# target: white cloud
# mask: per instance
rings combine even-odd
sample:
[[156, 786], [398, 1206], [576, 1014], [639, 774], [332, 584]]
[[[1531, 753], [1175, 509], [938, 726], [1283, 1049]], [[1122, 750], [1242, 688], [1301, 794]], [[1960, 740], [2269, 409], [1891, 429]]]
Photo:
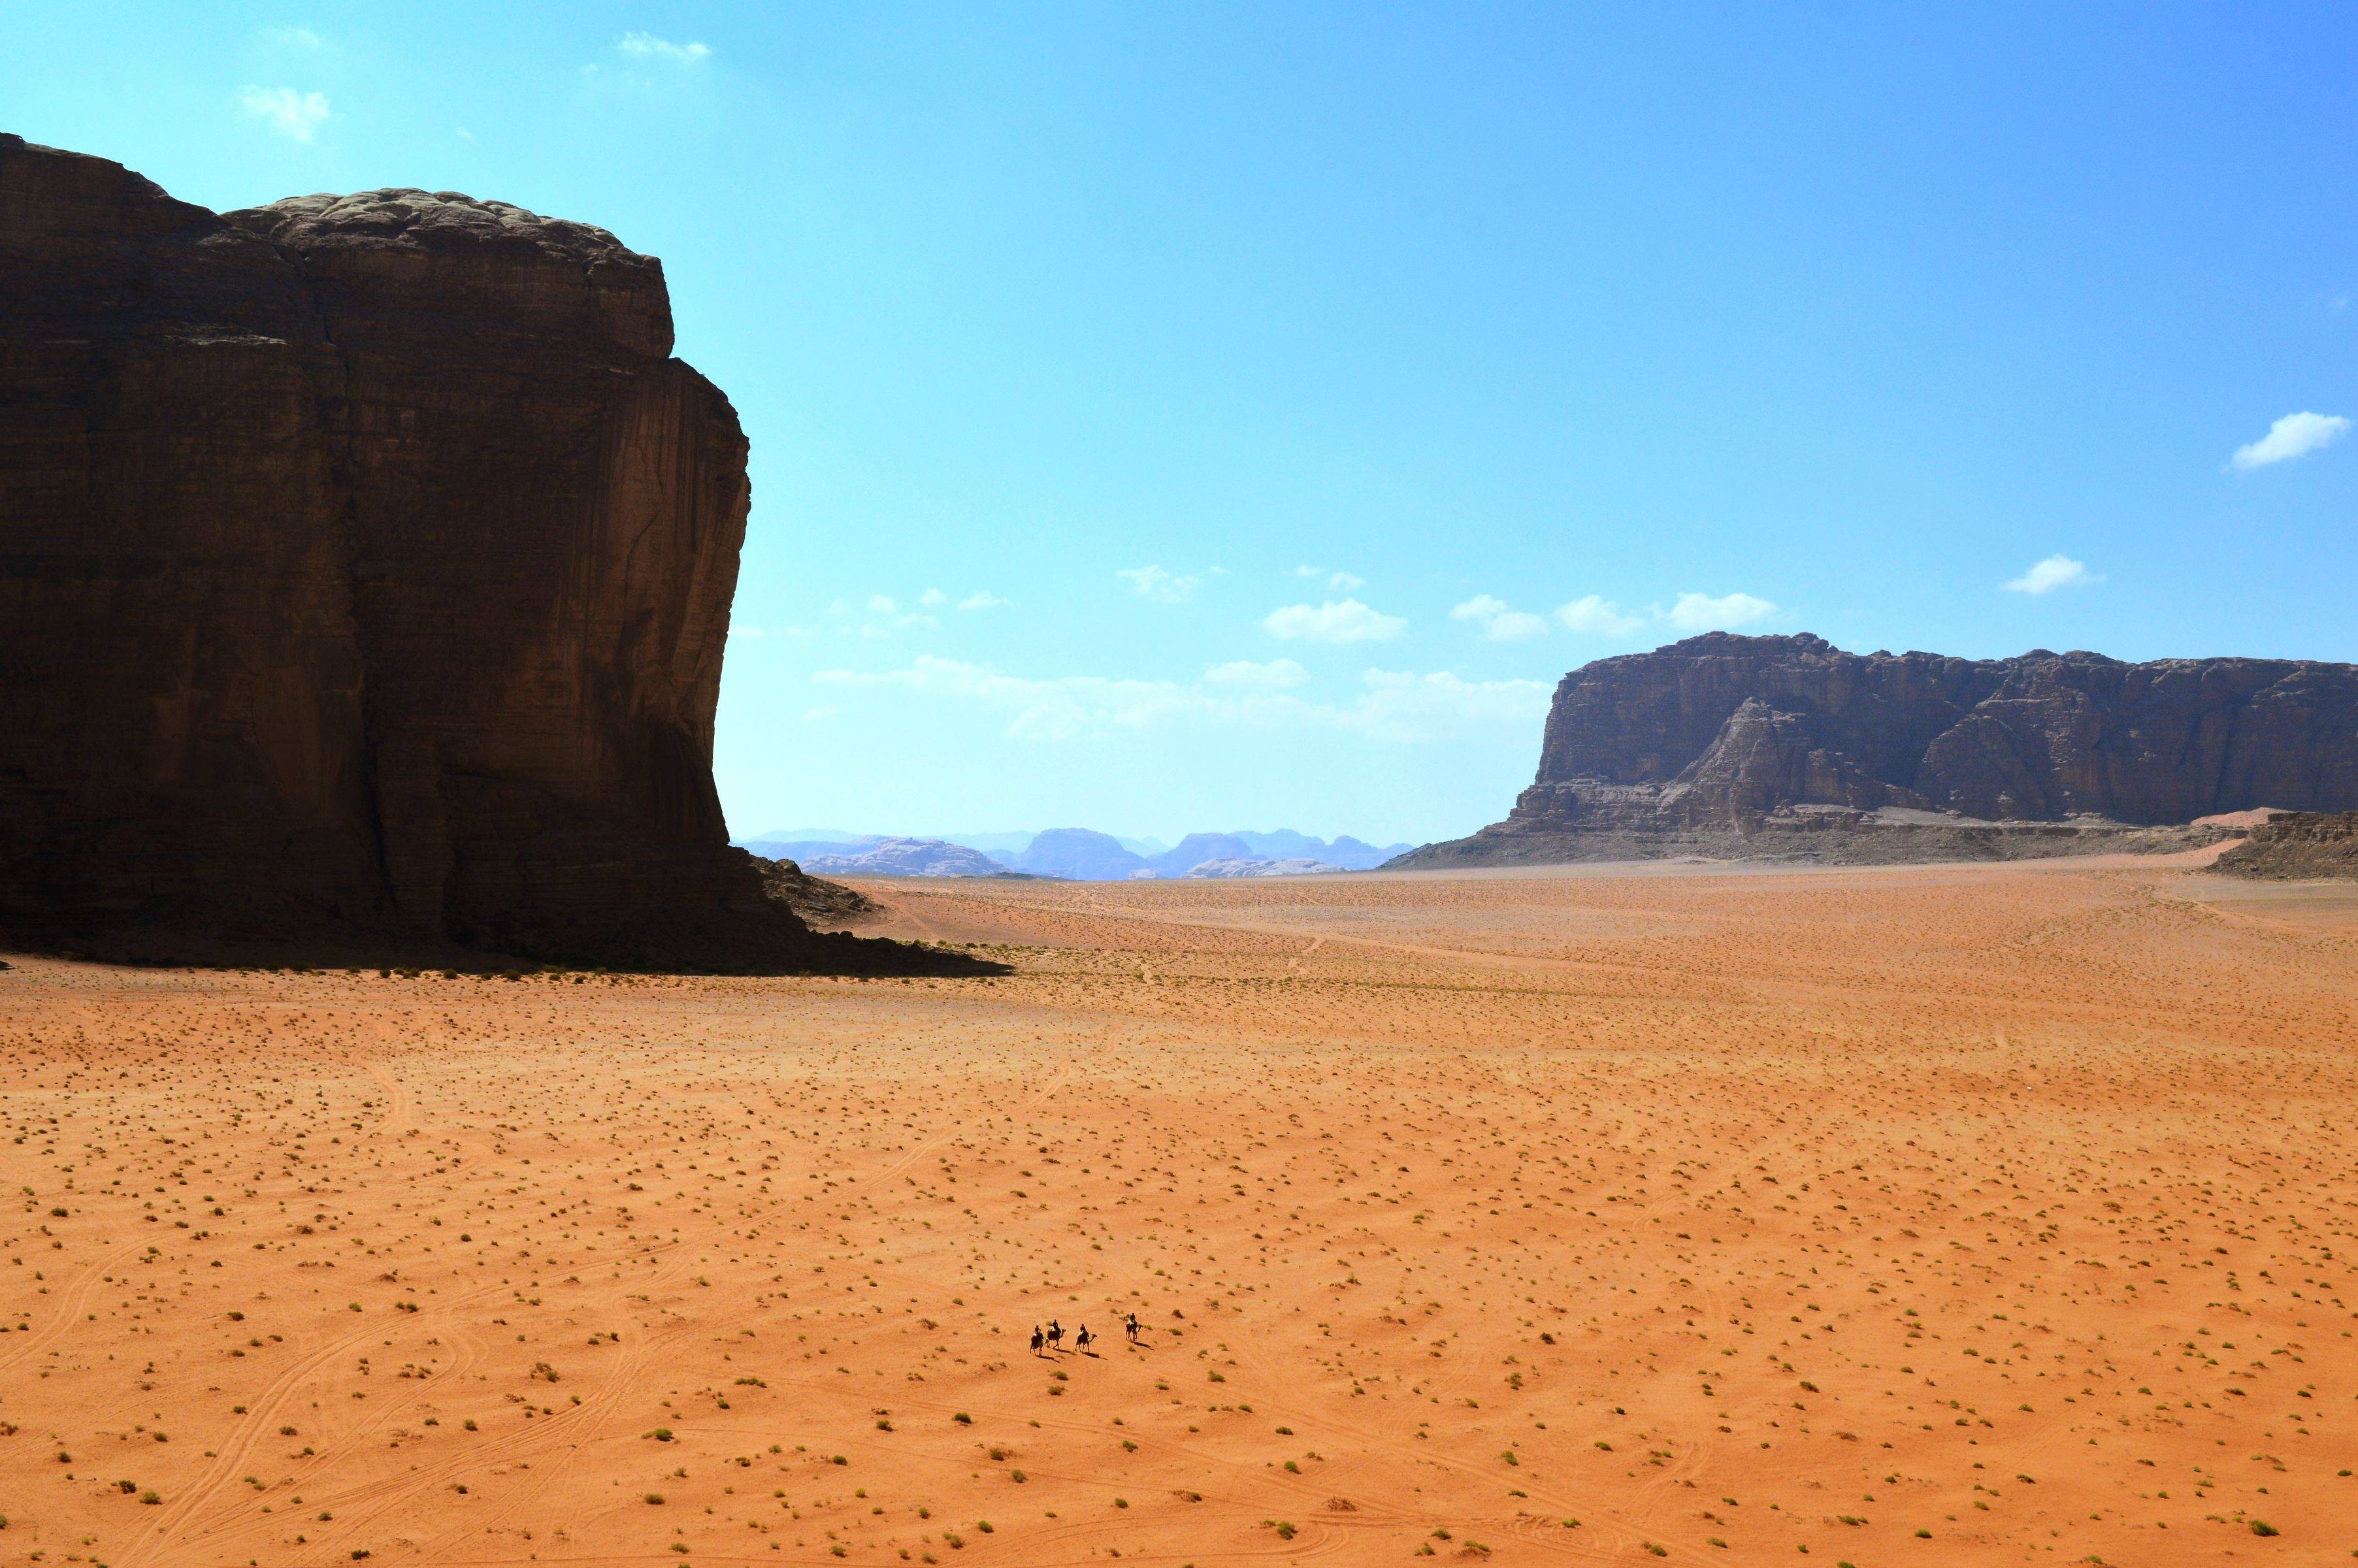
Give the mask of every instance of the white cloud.
[[1195, 576], [1176, 576], [1157, 564], [1142, 568], [1118, 569], [1114, 575], [1130, 582], [1135, 593], [1166, 602], [1181, 602], [1191, 599], [1202, 581]]
[[1362, 691], [1351, 707], [1334, 715], [1336, 726], [1362, 731], [1376, 739], [1398, 741], [1435, 741], [1476, 727], [1528, 725], [1546, 714], [1552, 689], [1547, 683], [1529, 680], [1466, 681], [1448, 671], [1421, 675], [1370, 669], [1365, 672]]
[[323, 38], [310, 28], [300, 27], [274, 27], [262, 29], [261, 36], [265, 41], [283, 48], [315, 50], [325, 47]]
[[1455, 606], [1450, 612], [1453, 620], [1479, 622], [1487, 640], [1497, 641], [1522, 640], [1543, 635], [1546, 630], [1544, 618], [1530, 612], [1514, 611], [1502, 600], [1487, 593]]
[[2246, 470], [2305, 456], [2336, 443], [2350, 430], [2351, 421], [2346, 417], [2303, 411], [2276, 419], [2264, 438], [2238, 448], [2231, 459], [2233, 468]]
[[1263, 695], [1216, 696], [1172, 682], [1079, 676], [1043, 679], [1012, 676], [966, 662], [922, 654], [904, 669], [879, 672], [820, 671], [812, 677], [816, 683], [840, 686], [888, 686], [1013, 710], [1007, 734], [1024, 739], [1062, 740], [1113, 729], [1134, 729], [1177, 719], [1275, 725], [1307, 707], [1292, 697]]
[[1762, 620], [1775, 613], [1777, 607], [1769, 601], [1738, 591], [1717, 597], [1696, 592], [1682, 592], [1664, 617], [1676, 628], [1688, 632], [1731, 629]]
[[1253, 689], [1234, 678], [1238, 671], [1257, 671], [1251, 679], [1293, 684], [1286, 669], [1307, 677], [1289, 660], [1259, 666], [1244, 661], [1216, 667], [1206, 680], [1225, 678], [1226, 690], [1171, 682], [1078, 676], [1043, 679], [1012, 676], [979, 665], [923, 654], [903, 669], [871, 672], [833, 669], [814, 674], [815, 684], [848, 687], [888, 687], [1009, 711], [1010, 737], [1051, 741], [1182, 722], [1268, 729], [1314, 727], [1355, 731], [1386, 742], [1437, 740], [1489, 725], [1524, 729], [1546, 711], [1551, 687], [1537, 681], [1468, 682], [1446, 671], [1426, 675], [1368, 669], [1359, 693], [1346, 705], [1315, 704], [1281, 690]]
[[1294, 577], [1306, 579], [1319, 577], [1326, 573], [1327, 568], [1305, 564], [1293, 568], [1293, 573]]
[[330, 116], [330, 101], [323, 92], [302, 92], [285, 87], [267, 89], [250, 85], [240, 90], [237, 102], [247, 117], [264, 120], [272, 130], [303, 143], [310, 142], [318, 126]]
[[963, 611], [972, 611], [1008, 606], [1011, 601], [996, 596], [988, 590], [979, 590], [958, 601], [957, 608]]
[[[921, 611], [901, 610], [895, 597], [879, 593], [869, 596], [866, 607], [871, 613], [885, 618], [882, 622], [871, 622], [861, 627], [861, 635], [871, 638], [891, 636], [894, 631], [914, 627], [937, 627], [939, 623], [936, 617]], [[920, 602], [932, 604], [940, 602], [942, 597], [933, 590], [928, 590]], [[840, 600], [837, 600], [829, 607], [838, 613], [845, 613], [849, 608]]]
[[938, 607], [947, 602], [946, 595], [936, 588], [929, 588], [921, 594], [919, 601], [921, 605], [931, 607]]
[[1626, 613], [1616, 603], [1593, 593], [1570, 601], [1559, 607], [1554, 614], [1569, 630], [1585, 634], [1616, 636], [1627, 636], [1642, 629], [1646, 622], [1642, 616]]
[[1261, 623], [1270, 633], [1285, 640], [1304, 640], [1339, 644], [1395, 639], [1403, 633], [1408, 624], [1404, 619], [1381, 613], [1353, 598], [1313, 607], [1305, 604], [1282, 607], [1267, 616]]
[[1213, 685], [1230, 688], [1261, 690], [1282, 690], [1300, 686], [1309, 680], [1308, 673], [1300, 664], [1291, 659], [1282, 658], [1267, 663], [1241, 660], [1227, 662], [1211, 667], [1206, 671], [1206, 679]]
[[2006, 590], [2034, 596], [2042, 596], [2061, 589], [2088, 586], [2104, 581], [2102, 575], [2090, 573], [2083, 563], [2059, 553], [2039, 561], [2020, 576], [2003, 584]]
[[623, 55], [636, 59], [662, 60], [677, 66], [692, 66], [699, 64], [710, 57], [711, 51], [703, 42], [675, 43], [643, 31], [633, 31], [623, 36], [615, 48]]
[[1328, 579], [1328, 586], [1332, 590], [1348, 593], [1366, 585], [1366, 579], [1347, 571], [1337, 571], [1331, 573]]
[[838, 715], [839, 707], [830, 704], [822, 704], [804, 710], [800, 717], [804, 723], [822, 722]]

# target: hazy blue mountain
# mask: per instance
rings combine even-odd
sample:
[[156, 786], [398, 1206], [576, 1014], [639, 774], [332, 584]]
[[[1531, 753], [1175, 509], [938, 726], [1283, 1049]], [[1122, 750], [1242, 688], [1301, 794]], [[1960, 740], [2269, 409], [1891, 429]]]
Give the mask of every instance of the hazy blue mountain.
[[1367, 871], [1415, 846], [1403, 844], [1379, 849], [1350, 836], [1339, 836], [1332, 842], [1283, 828], [1265, 833], [1240, 830], [1232, 835], [1250, 846], [1257, 856], [1267, 859], [1308, 858], [1339, 869]]
[[841, 856], [857, 854], [882, 841], [876, 836], [848, 836], [840, 838], [775, 838], [764, 837], [735, 840], [736, 846], [763, 858], [791, 860], [806, 866], [813, 856]]
[[820, 846], [800, 864], [806, 872], [817, 875], [941, 877], [990, 876], [1006, 874], [1010, 869], [969, 848], [938, 839], [885, 838], [863, 846]]
[[975, 849], [1010, 865], [1016, 864], [1037, 835], [1028, 830], [982, 832], [946, 832], [926, 836]]
[[1232, 836], [1244, 841], [1257, 854], [1264, 858], [1316, 857], [1328, 848], [1324, 840], [1289, 829], [1281, 828], [1268, 832], [1236, 830]]
[[1082, 828], [1050, 829], [1034, 837], [1016, 865], [1023, 871], [1036, 874], [1090, 881], [1125, 880], [1148, 869], [1148, 860], [1124, 848], [1113, 836]]
[[1336, 836], [1317, 857], [1344, 870], [1369, 870], [1379, 866], [1398, 855], [1408, 852], [1418, 846], [1403, 842], [1379, 848], [1347, 835]]
[[1151, 860], [1149, 863], [1158, 877], [1174, 878], [1181, 876], [1199, 863], [1213, 860], [1250, 860], [1270, 858], [1257, 854], [1244, 839], [1233, 834], [1217, 833], [1188, 834], [1176, 848]]
[[[1159, 839], [1123, 838], [1077, 827], [1037, 833], [1016, 831], [903, 837], [896, 842], [956, 845], [1028, 873], [1091, 881], [1127, 880], [1144, 871], [1163, 879], [1183, 876], [1201, 862], [1214, 860], [1241, 861], [1308, 860], [1330, 869], [1368, 871], [1415, 847], [1405, 843], [1380, 848], [1347, 835], [1330, 841], [1289, 829], [1189, 834], [1176, 848], [1166, 848]], [[886, 841], [885, 835], [853, 835], [831, 828], [778, 830], [737, 840], [739, 846], [762, 856], [806, 863], [814, 858], [859, 856]], [[871, 874], [915, 874], [879, 871]]]

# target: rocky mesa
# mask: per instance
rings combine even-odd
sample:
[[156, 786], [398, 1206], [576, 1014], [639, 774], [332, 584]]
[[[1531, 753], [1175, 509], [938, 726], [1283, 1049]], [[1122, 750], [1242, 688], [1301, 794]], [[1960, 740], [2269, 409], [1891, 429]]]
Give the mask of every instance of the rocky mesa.
[[2358, 878], [2358, 811], [2333, 813], [2285, 812], [2252, 827], [2244, 840], [2221, 853], [2213, 868], [2225, 874], [2279, 881], [2300, 881]]
[[599, 229], [450, 192], [393, 189], [301, 198], [222, 215], [182, 202], [117, 164], [0, 136], [0, 925], [17, 939], [57, 942], [378, 933], [573, 962], [791, 964], [811, 939], [727, 838], [710, 769], [715, 705], [748, 505], [747, 443], [727, 397], [675, 357], [663, 266]]
[[2266, 806], [2309, 812], [2358, 808], [2358, 665], [2220, 657], [2127, 664], [2085, 651], [1977, 661], [1924, 653], [1851, 654], [1811, 634], [1753, 637], [1714, 632], [1644, 654], [1599, 660], [1564, 676], [1552, 699], [1536, 778], [1503, 822], [1394, 860], [1393, 866], [1518, 863], [1673, 855], [1800, 855], [1842, 860], [2002, 858], [2189, 845], [2228, 830], [2186, 827], [2201, 817]]

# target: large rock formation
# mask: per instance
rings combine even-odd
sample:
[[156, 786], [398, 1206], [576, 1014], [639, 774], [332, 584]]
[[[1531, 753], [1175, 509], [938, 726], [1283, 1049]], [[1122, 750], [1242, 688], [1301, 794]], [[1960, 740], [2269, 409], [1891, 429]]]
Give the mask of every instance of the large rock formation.
[[1393, 862], [1414, 865], [1550, 860], [1685, 852], [1804, 852], [1852, 859], [2041, 854], [2180, 844], [2185, 838], [2137, 830], [2262, 806], [2327, 811], [2358, 806], [2358, 665], [2232, 658], [2125, 664], [2093, 654], [2034, 652], [2013, 659], [1974, 661], [1920, 653], [1852, 655], [1813, 636], [1751, 637], [1713, 633], [1646, 654], [1600, 660], [1563, 677], [1548, 718], [1538, 775], [1504, 822]]
[[615, 962], [758, 963], [788, 958], [806, 936], [727, 838], [709, 766], [723, 646], [747, 513], [746, 443], [726, 397], [671, 352], [662, 265], [596, 229], [448, 192], [381, 190], [214, 215], [109, 162], [0, 137], [0, 921], [17, 935], [393, 933], [512, 953]]
[[2358, 878], [2358, 810], [2333, 814], [2288, 812], [2252, 827], [2244, 839], [2220, 855], [2213, 867], [2223, 873], [2263, 879], [2297, 881]]

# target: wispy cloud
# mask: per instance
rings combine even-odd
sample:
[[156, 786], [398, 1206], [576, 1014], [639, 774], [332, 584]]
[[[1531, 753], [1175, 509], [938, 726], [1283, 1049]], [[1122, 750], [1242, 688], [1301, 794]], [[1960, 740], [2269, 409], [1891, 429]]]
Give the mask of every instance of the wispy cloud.
[[1114, 575], [1130, 583], [1135, 594], [1165, 602], [1183, 602], [1192, 598], [1202, 580], [1199, 577], [1175, 575], [1157, 564], [1141, 568], [1118, 569]]
[[2340, 440], [2351, 427], [2350, 418], [2305, 411], [2287, 415], [2274, 421], [2265, 437], [2238, 448], [2230, 459], [2234, 469], [2246, 470], [2295, 459], [2323, 449]]
[[1231, 689], [1280, 690], [1293, 688], [1308, 682], [1308, 671], [1293, 659], [1281, 659], [1265, 663], [1244, 660], [1232, 661], [1215, 665], [1206, 671], [1206, 680], [1212, 685]]
[[1640, 631], [1647, 623], [1644, 616], [1627, 613], [1615, 602], [1591, 593], [1570, 601], [1557, 608], [1556, 617], [1567, 629], [1578, 633], [1591, 635], [1627, 636]]
[[631, 31], [616, 44], [617, 51], [629, 58], [659, 61], [684, 67], [699, 65], [710, 58], [712, 50], [703, 42], [676, 43], [644, 31]]
[[2103, 582], [2103, 576], [2089, 572], [2084, 563], [2059, 553], [2037, 562], [2024, 573], [2002, 585], [2006, 590], [2033, 596], [2043, 596], [2061, 589], [2079, 588]]
[[1491, 595], [1483, 594], [1455, 606], [1450, 612], [1453, 620], [1476, 622], [1481, 625], [1485, 638], [1493, 641], [1524, 640], [1543, 635], [1547, 629], [1544, 618], [1530, 612], [1514, 611], [1504, 601]]
[[285, 49], [306, 50], [316, 50], [324, 47], [325, 41], [321, 35], [306, 27], [271, 27], [261, 29], [260, 37], [267, 43]]
[[1492, 726], [1525, 727], [1546, 710], [1550, 687], [1539, 681], [1467, 681], [1451, 673], [1417, 674], [1368, 669], [1353, 698], [1342, 703], [1314, 703], [1270, 685], [1289, 682], [1289, 660], [1259, 666], [1243, 660], [1215, 668], [1201, 684], [1076, 676], [1047, 678], [1022, 677], [962, 661], [923, 654], [904, 668], [884, 671], [825, 670], [812, 677], [819, 685], [849, 687], [892, 687], [1008, 711], [1010, 737], [1061, 741], [1087, 735], [1184, 723], [1271, 729], [1309, 726], [1355, 731], [1386, 741], [1431, 741]]
[[272, 131], [305, 144], [312, 141], [317, 128], [332, 115], [329, 98], [319, 92], [305, 92], [287, 87], [269, 88], [249, 85], [240, 90], [237, 102], [245, 116], [264, 121]]
[[1777, 606], [1769, 601], [1747, 593], [1734, 592], [1716, 597], [1698, 592], [1681, 592], [1664, 616], [1674, 628], [1691, 633], [1715, 630], [1730, 630], [1761, 621], [1776, 613]]
[[[936, 617], [921, 611], [903, 611], [893, 596], [880, 593], [870, 596], [866, 607], [872, 615], [882, 618], [861, 627], [862, 634], [871, 637], [889, 636], [892, 632], [912, 627], [937, 627], [939, 623]], [[839, 600], [834, 607], [840, 613], [845, 608]], [[938, 599], [928, 599], [923, 602], [938, 602]]]
[[1395, 639], [1405, 632], [1408, 622], [1402, 618], [1384, 614], [1352, 598], [1314, 606], [1304, 604], [1282, 607], [1263, 619], [1264, 629], [1279, 638], [1341, 644]]
[[1362, 731], [1376, 739], [1404, 741], [1431, 741], [1485, 728], [1520, 729], [1544, 716], [1552, 696], [1549, 683], [1529, 680], [1467, 681], [1450, 672], [1416, 674], [1369, 669], [1363, 676], [1363, 689], [1352, 704], [1336, 711], [1332, 721], [1341, 728]]
[[1009, 606], [1011, 601], [996, 596], [988, 590], [979, 590], [959, 600], [957, 608], [962, 611], [975, 611]]
[[823, 670], [811, 677], [819, 685], [847, 687], [888, 687], [1004, 709], [1013, 714], [1006, 733], [1018, 738], [1055, 741], [1118, 729], [1134, 729], [1184, 718], [1207, 721], [1273, 724], [1284, 722], [1300, 704], [1293, 698], [1255, 694], [1217, 695], [1173, 682], [1082, 676], [1040, 678], [1012, 676], [981, 665], [923, 654], [903, 669], [882, 671]]

